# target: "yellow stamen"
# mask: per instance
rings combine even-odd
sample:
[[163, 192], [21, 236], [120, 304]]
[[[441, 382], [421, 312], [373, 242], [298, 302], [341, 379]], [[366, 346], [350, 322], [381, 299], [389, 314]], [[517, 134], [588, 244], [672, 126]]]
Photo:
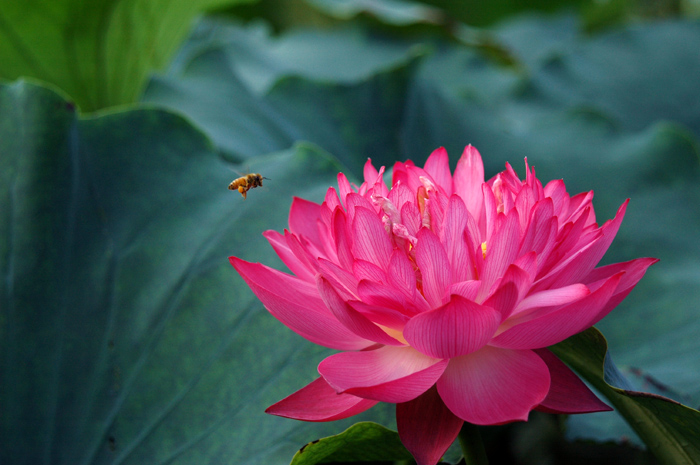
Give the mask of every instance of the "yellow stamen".
[[481, 244], [482, 254], [483, 258], [485, 259], [487, 251], [487, 244], [488, 243], [484, 242]]

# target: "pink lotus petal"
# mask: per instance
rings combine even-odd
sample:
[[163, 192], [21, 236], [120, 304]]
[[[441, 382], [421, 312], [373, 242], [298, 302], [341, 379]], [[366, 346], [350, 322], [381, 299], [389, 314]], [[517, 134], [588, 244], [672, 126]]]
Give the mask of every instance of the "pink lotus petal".
[[452, 284], [449, 288], [449, 295], [458, 295], [466, 299], [473, 301], [475, 300], [479, 290], [481, 286], [481, 281], [475, 280], [471, 280], [467, 281], [464, 281]]
[[533, 191], [527, 188], [523, 188], [517, 195], [515, 199], [515, 207], [518, 213], [520, 221], [521, 231], [526, 231], [530, 217], [530, 213], [535, 204], [535, 199]]
[[390, 259], [388, 274], [389, 283], [393, 286], [402, 291], [407, 297], [412, 298], [416, 292], [416, 277], [415, 272], [411, 263], [408, 259], [405, 254], [398, 250], [394, 250]]
[[393, 403], [405, 402], [414, 399], [431, 387], [441, 375], [447, 365], [447, 361], [432, 358], [424, 355], [410, 347], [396, 347], [387, 346], [374, 350], [355, 352], [345, 352], [329, 356], [321, 362], [318, 368], [319, 372], [336, 391], [341, 393], [346, 392], [360, 397]]
[[659, 261], [659, 259], [653, 258], [640, 258], [629, 261], [617, 263], [597, 268], [591, 271], [583, 280], [583, 282], [589, 284], [603, 280], [607, 280], [610, 277], [621, 272], [625, 272], [616, 291], [618, 293], [634, 286], [644, 275], [649, 267]]
[[549, 369], [551, 380], [550, 388], [547, 396], [536, 409], [548, 413], [566, 414], [585, 413], [614, 410], [600, 400], [596, 396], [569, 368], [547, 349], [538, 349], [533, 352], [538, 354], [547, 365]]
[[509, 324], [508, 328], [493, 339], [490, 344], [494, 346], [515, 349], [536, 349], [550, 346], [578, 333], [591, 326], [593, 321], [604, 307], [616, 289], [623, 273], [620, 273], [609, 278], [601, 287], [584, 297], [570, 304], [549, 313], [541, 314], [536, 312], [530, 313], [522, 318], [512, 317], [503, 325]]
[[288, 246], [285, 236], [273, 230], [268, 230], [263, 233], [263, 235], [268, 241], [282, 261], [296, 277], [308, 282], [315, 282], [315, 273], [314, 269], [309, 267], [303, 262], [297, 259], [297, 258]]
[[444, 235], [443, 229], [445, 212], [447, 208], [448, 200], [446, 196], [439, 192], [433, 191], [435, 192], [430, 193], [430, 197], [425, 201], [430, 217], [430, 224], [434, 233], [442, 240]]
[[402, 346], [404, 344], [390, 336], [384, 331], [359, 312], [354, 309], [340, 297], [329, 281], [320, 276], [317, 279], [317, 286], [320, 294], [323, 301], [337, 319], [341, 323], [351, 331], [361, 337], [375, 342], [381, 344]]
[[494, 308], [500, 315], [500, 319], [499, 323], [509, 317], [521, 300], [529, 290], [532, 280], [531, 275], [527, 272], [515, 265], [510, 265], [503, 277], [500, 281], [496, 290], [483, 304], [488, 307]]
[[403, 293], [396, 289], [388, 285], [367, 280], [361, 280], [358, 285], [358, 292], [361, 301], [371, 305], [376, 305], [399, 310], [404, 309], [409, 305]]
[[[484, 261], [483, 244], [477, 242], [475, 243], [470, 240], [466, 232], [464, 236], [470, 250], [470, 257], [473, 264], [474, 269], [473, 273], [474, 275], [474, 279], [479, 279], [483, 275], [484, 265]], [[486, 288], [481, 295], [481, 299], [488, 295], [490, 290]]]
[[[530, 280], [530, 286], [535, 278], [537, 270], [537, 266], [538, 256], [534, 250], [528, 253], [519, 257], [513, 264], [524, 271], [529, 274]], [[528, 287], [528, 293], [530, 290], [528, 285]]]
[[[299, 237], [292, 233], [285, 230], [285, 238], [288, 246], [301, 265], [305, 267], [316, 275], [318, 267], [316, 259], [320, 256], [319, 252], [312, 247], [308, 242], [302, 244]], [[303, 236], [302, 239], [306, 239]]]
[[504, 172], [500, 173], [501, 174], [506, 185], [511, 192], [516, 193], [521, 189], [522, 183], [519, 178], [517, 174], [510, 163], [506, 161], [506, 168]]
[[354, 260], [353, 267], [352, 267], [354, 276], [359, 280], [368, 280], [373, 282], [386, 284], [389, 280], [386, 271], [373, 263], [359, 259]]
[[400, 213], [404, 204], [408, 202], [411, 203], [415, 201], [415, 195], [403, 184], [399, 184], [398, 186], [394, 186], [389, 193], [387, 197], [393, 204]]
[[427, 228], [423, 228], [417, 233], [418, 243], [415, 249], [416, 257], [416, 262], [422, 274], [422, 279], [423, 295], [433, 309], [441, 306], [449, 300], [446, 292], [452, 281], [449, 262], [444, 248], [434, 233]]
[[411, 318], [400, 310], [393, 307], [371, 304], [364, 300], [362, 301], [349, 301], [348, 304], [355, 310], [374, 323], [382, 326], [402, 333], [406, 323]]
[[373, 341], [360, 337], [341, 324], [326, 307], [320, 297], [317, 290], [308, 283], [258, 263], [252, 263], [230, 256], [230, 262], [272, 315], [292, 330], [311, 342], [330, 348], [342, 350], [359, 350], [372, 345]]
[[625, 272], [612, 297], [601, 311], [592, 324], [595, 324], [619, 304], [629, 294], [646, 272], [649, 267], [660, 260], [653, 258], [641, 258], [634, 260], [610, 265], [595, 269], [585, 278], [583, 282], [590, 283], [604, 279], [621, 271]]
[[450, 360], [448, 367], [437, 383], [438, 392], [448, 408], [456, 415], [465, 421], [480, 425], [491, 425], [520, 420], [527, 420], [529, 412], [544, 400], [550, 388], [550, 380], [549, 371], [544, 361], [532, 351], [501, 349], [487, 346], [479, 351]]
[[496, 219], [498, 215], [498, 207], [496, 199], [492, 190], [487, 184], [482, 184], [482, 192], [484, 200], [480, 225], [481, 238], [485, 239], [484, 242], [489, 242], [495, 229]]
[[339, 196], [343, 205], [348, 209], [347, 200], [347, 196], [352, 193], [356, 193], [355, 192], [347, 178], [343, 173], [338, 173], [337, 177], [339, 192]]
[[586, 223], [586, 217], [579, 217], [576, 221], [567, 223], [564, 228], [560, 231], [557, 239], [558, 245], [552, 252], [552, 256], [550, 259], [554, 258], [557, 262], [563, 257], [570, 255], [575, 250], [581, 249], [583, 247], [592, 239], [596, 238], [596, 234], [592, 236], [583, 234]]
[[398, 182], [408, 187], [411, 192], [416, 192], [418, 188], [422, 186], [422, 182], [420, 181], [420, 177], [422, 170], [418, 171], [414, 169], [415, 165], [410, 160], [402, 164], [398, 162], [394, 165], [392, 179], [392, 185], [397, 185]]
[[383, 179], [385, 168], [383, 165], [378, 172], [377, 175], [376, 181], [371, 184], [362, 184], [368, 186], [368, 190], [366, 194], [363, 193], [363, 195], [372, 196], [378, 196], [385, 197], [388, 195], [389, 191]]
[[440, 459], [457, 437], [464, 422], [453, 414], [444, 404], [434, 386], [414, 400], [396, 405], [396, 416], [398, 433], [402, 442], [414, 457], [418, 465], [436, 465]]
[[417, 187], [421, 186], [427, 189], [429, 187], [427, 184], [433, 185], [432, 186], [431, 190], [437, 190], [437, 186], [435, 181], [429, 173], [422, 168], [412, 163], [406, 163], [406, 169], [412, 178], [413, 179], [417, 179], [419, 184], [415, 185]]
[[320, 239], [322, 242], [322, 248], [317, 257], [324, 257], [337, 264], [339, 261], [337, 253], [336, 242], [332, 235], [333, 234], [331, 224], [332, 213], [328, 212], [326, 204], [321, 206], [321, 218], [317, 223]]
[[413, 203], [405, 203], [401, 210], [401, 220], [410, 235], [416, 236], [421, 227], [421, 219], [420, 212], [417, 206]]
[[606, 222], [601, 228], [601, 236], [590, 244], [577, 252], [534, 284], [534, 290], [539, 290], [564, 286], [581, 281], [597, 264], [605, 253], [612, 242], [619, 229], [621, 223], [624, 217], [628, 201], [625, 201], [618, 210], [614, 219]]
[[334, 187], [329, 187], [326, 193], [323, 204], [327, 207], [330, 212], [334, 211], [336, 207], [342, 207], [340, 202], [339, 197]]
[[482, 185], [484, 182], [484, 171], [482, 159], [478, 151], [472, 146], [468, 144], [457, 164], [453, 178], [454, 192], [462, 198], [468, 210], [478, 223], [482, 215], [483, 202]]
[[[494, 178], [493, 184], [491, 185], [497, 205], [497, 212], [500, 213], [509, 214], [514, 207], [514, 198], [513, 196], [515, 189], [510, 186], [509, 187], [507, 171], [497, 174]], [[512, 171], [512, 167], [506, 162], [506, 168]], [[517, 177], [514, 173], [513, 175], [517, 181]]]
[[404, 293], [392, 286], [364, 280], [358, 285], [358, 293], [363, 301], [371, 305], [376, 305], [396, 309], [406, 315], [412, 316], [416, 314], [430, 310], [430, 306], [418, 292], [413, 298], [408, 298]]
[[[494, 293], [487, 299], [483, 303], [485, 306], [493, 308], [500, 314], [500, 321], [506, 320], [517, 303], [519, 298], [518, 286], [511, 280], [507, 280], [500, 282]], [[520, 270], [516, 267], [513, 269], [518, 269], [520, 273], [527, 275], [524, 271]]]
[[448, 359], [471, 353], [486, 345], [495, 333], [501, 321], [501, 314], [492, 308], [477, 304], [458, 295], [454, 295], [447, 304], [439, 308], [414, 316], [406, 325], [404, 329], [404, 337], [412, 347], [431, 357]]
[[583, 210], [582, 215], [586, 215], [586, 221], [585, 219], [586, 225], [586, 229], [596, 228], [598, 227], [595, 213], [594, 209], [592, 205], [590, 205], [590, 207]]
[[372, 163], [370, 158], [368, 158], [363, 168], [363, 174], [365, 183], [372, 185], [376, 182], [379, 175], [379, 173]]
[[[589, 191], [587, 192], [583, 192], [571, 197], [569, 205], [568, 213], [563, 213], [561, 220], [563, 222], [569, 222], [576, 221], [581, 215], [582, 217], [584, 211], [588, 208], [592, 209], [592, 202], [594, 195], [594, 191]], [[588, 216], [587, 214], [583, 216]]]
[[417, 312], [429, 311], [431, 307], [421, 293], [417, 291], [416, 271], [410, 261], [402, 251], [395, 250], [392, 255], [388, 274], [389, 284], [403, 293], [408, 300], [410, 308], [406, 309], [410, 312], [414, 310]]
[[[547, 224], [543, 225], [542, 233], [536, 236], [532, 247], [533, 251], [537, 252], [537, 276], [541, 276], [544, 272], [545, 266], [547, 263], [550, 255], [556, 246], [556, 239], [558, 228], [558, 221], [556, 217], [552, 217]], [[538, 250], [542, 250], [539, 253]]]
[[517, 258], [520, 242], [520, 231], [518, 215], [516, 211], [512, 211], [506, 218], [501, 228], [496, 231], [486, 245], [487, 250], [482, 273], [480, 277], [482, 281], [482, 286], [477, 300], [482, 301], [491, 290], [491, 286], [495, 283], [496, 279], [503, 275], [508, 266]]
[[448, 196], [452, 195], [452, 176], [450, 172], [448, 155], [444, 147], [440, 147], [431, 153], [426, 162], [424, 169], [432, 178], [433, 182], [444, 190], [444, 194]]
[[289, 230], [296, 235], [305, 237], [314, 244], [321, 244], [320, 238], [318, 233], [317, 222], [320, 218], [320, 205], [313, 202], [296, 197], [294, 197], [292, 203], [289, 216]]
[[347, 218], [342, 208], [337, 207], [332, 214], [331, 231], [335, 246], [339, 265], [346, 270], [352, 270], [352, 266], [354, 259], [352, 252], [352, 246], [347, 224]]
[[[334, 263], [322, 258], [321, 257], [318, 261], [320, 275], [329, 281], [337, 292], [345, 299], [349, 300], [358, 298], [358, 282], [356, 277], [351, 273], [340, 267]], [[316, 281], [316, 277], [314, 277], [314, 284]]]
[[536, 309], [540, 307], [545, 307], [561, 306], [576, 301], [590, 294], [590, 291], [586, 285], [578, 283], [569, 286], [537, 292], [530, 295], [523, 299], [514, 311], [513, 316], [521, 317], [529, 313], [531, 309]]
[[[374, 205], [365, 197], [351, 191], [347, 196], [345, 200], [347, 221], [349, 225], [354, 223], [355, 212], [358, 207], [364, 208], [369, 211], [372, 212], [378, 211], [377, 210]], [[378, 215], [376, 219], [379, 219]]]
[[[329, 188], [326, 194], [326, 200], [321, 204], [320, 211], [320, 216], [319, 220], [317, 224], [319, 228], [319, 233], [321, 240], [322, 240], [329, 235], [329, 230], [324, 231], [321, 229], [329, 229], [331, 222], [332, 212], [339, 206], [339, 202], [336, 195], [328, 195], [333, 188]], [[338, 205], [333, 205], [327, 201], [329, 199], [333, 199], [335, 196], [335, 203]]]
[[570, 199], [563, 181], [559, 179], [550, 181], [544, 188], [545, 196], [551, 198], [553, 202], [554, 211], [554, 215], [562, 218], [562, 222], [565, 222], [565, 218], [562, 217], [562, 213], [567, 213], [569, 208]]
[[[464, 232], [463, 236], [468, 246], [473, 250], [475, 250], [477, 246], [481, 249], [480, 244], [483, 242], [482, 237], [486, 237], [482, 233], [479, 225], [476, 218], [472, 216], [473, 215], [468, 211], [467, 220], [467, 226]], [[478, 255], [481, 256], [481, 253]], [[473, 262], [473, 256], [472, 259]]]
[[468, 242], [465, 238], [464, 233], [467, 228], [470, 215], [460, 197], [454, 194], [449, 200], [444, 219], [443, 240], [452, 272], [452, 280], [460, 282], [474, 279], [474, 267], [469, 250]]
[[266, 413], [283, 417], [312, 422], [334, 421], [353, 416], [367, 410], [379, 402], [346, 394], [337, 394], [335, 390], [329, 386], [323, 378], [319, 377], [308, 385], [276, 403], [266, 409]]
[[531, 187], [535, 195], [535, 200], [539, 201], [545, 198], [544, 190], [541, 181], [537, 179], [534, 166], [530, 168], [528, 164], [527, 158], [525, 158], [526, 170], [526, 184]]
[[555, 245], [551, 249], [546, 261], [541, 266], [536, 288], [539, 289], [544, 288], [559, 287], [550, 285], [562, 276], [567, 269], [574, 269], [577, 264], [582, 262], [585, 263], [589, 261], [589, 258], [596, 250], [597, 243], [602, 239], [603, 235], [601, 230], [597, 229], [585, 232], [581, 231], [577, 238], [577, 242], [574, 246], [574, 250], [568, 251], [561, 249], [565, 238], [574, 234], [574, 223], [566, 223], [557, 233], [550, 246]]
[[353, 234], [353, 243], [352, 248], [354, 257], [374, 264], [383, 269], [387, 269], [392, 250], [392, 245], [380, 219], [374, 212], [362, 207], [356, 207], [355, 216], [352, 228]]
[[548, 241], [550, 234], [550, 222], [553, 216], [553, 203], [551, 199], [547, 198], [535, 204], [529, 215], [530, 220], [526, 227], [519, 254], [521, 255], [530, 251], [534, 251], [540, 254], [543, 250]]

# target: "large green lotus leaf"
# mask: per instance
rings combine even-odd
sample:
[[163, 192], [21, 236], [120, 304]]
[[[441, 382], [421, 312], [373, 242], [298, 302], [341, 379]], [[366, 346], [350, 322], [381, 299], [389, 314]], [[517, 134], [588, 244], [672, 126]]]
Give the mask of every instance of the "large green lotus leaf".
[[507, 0], [496, 0], [489, 2], [482, 2], [475, 0], [454, 1], [450, 0], [422, 0], [422, 3], [443, 9], [447, 16], [468, 24], [476, 26], [482, 26], [494, 23], [519, 13], [538, 10], [551, 12], [566, 6], [572, 7], [583, 4], [582, 0], [566, 0], [562, 1], [548, 0], [521, 1]]
[[224, 54], [222, 58], [242, 81], [257, 94], [262, 94], [270, 90], [279, 78], [296, 76], [326, 83], [355, 84], [369, 79], [380, 72], [392, 69], [404, 64], [416, 54], [415, 44], [377, 35], [358, 27], [351, 26], [329, 30], [315, 30], [301, 29], [289, 31], [277, 37], [265, 23], [256, 22], [245, 25], [236, 25], [231, 22], [213, 19], [205, 19], [199, 23], [176, 57], [167, 74], [179, 77], [192, 60], [205, 51], [216, 50]]
[[[501, 27], [495, 34], [501, 44], [528, 67], [528, 72], [536, 75], [534, 81], [539, 98], [567, 107], [576, 106], [593, 107], [603, 111], [622, 127], [640, 131], [659, 120], [671, 120], [684, 124], [694, 132], [696, 137], [700, 136], [700, 93], [696, 84], [700, 79], [700, 58], [696, 46], [700, 41], [700, 22], [661, 22], [637, 26], [597, 35], [575, 43], [560, 19], [546, 20], [539, 18], [529, 18], [515, 21]], [[575, 27], [569, 27], [568, 31], [575, 31]]]
[[184, 113], [204, 129], [216, 144], [218, 148], [231, 158], [239, 161], [290, 147], [294, 142], [295, 125], [285, 120], [262, 98], [251, 92], [232, 71], [227, 64], [224, 56], [219, 52], [213, 50], [205, 52], [192, 62], [187, 71], [187, 75], [177, 80], [167, 77], [159, 77], [151, 81], [144, 98], [146, 102], [164, 105]]
[[404, 0], [305, 0], [309, 4], [334, 17], [347, 20], [364, 13], [369, 15], [387, 24], [395, 26], [404, 26], [423, 23], [436, 23], [443, 19], [444, 15], [442, 11], [419, 2]]
[[594, 328], [590, 329], [572, 337], [552, 347], [553, 352], [573, 367], [586, 379], [607, 397], [617, 410], [621, 413], [662, 463], [672, 465], [686, 464], [692, 465], [700, 462], [700, 412], [661, 396], [632, 390], [621, 376], [607, 357], [607, 344], [601, 333]]
[[488, 31], [492, 38], [508, 51], [517, 63], [526, 66], [526, 70], [538, 69], [546, 60], [555, 60], [559, 57], [567, 55], [585, 42], [580, 27], [580, 18], [576, 15], [567, 14], [551, 16], [531, 14], [512, 17], [501, 23]]
[[[46, 88], [22, 82], [0, 86], [0, 212], [0, 274], [0, 335], [2, 404], [0, 462], [16, 464], [208, 464], [284, 464], [308, 439], [337, 433], [352, 422], [310, 424], [264, 415], [264, 408], [317, 377], [315, 366], [329, 352], [304, 341], [269, 315], [227, 261], [229, 255], [281, 265], [260, 232], [285, 227], [292, 194], [320, 201], [327, 186], [333, 183], [339, 166], [332, 158], [308, 144], [259, 158], [249, 167], [271, 179], [249, 193], [247, 201], [226, 187], [236, 173], [215, 152], [207, 138], [180, 116], [161, 110], [130, 110], [87, 119], [79, 118], [74, 106]], [[385, 406], [363, 415], [391, 426], [391, 407]]]
[[373, 422], [361, 422], [356, 424], [339, 434], [307, 443], [294, 456], [290, 465], [313, 465], [332, 462], [367, 462], [405, 460], [411, 460], [412, 456], [402, 444], [397, 433]]
[[58, 86], [70, 95], [85, 112], [136, 101], [141, 93], [151, 72], [166, 65], [177, 48], [189, 32], [193, 19], [205, 9], [253, 0], [35, 0], [29, 4], [13, 0], [0, 0], [0, 78], [13, 79], [23, 76], [34, 77]]
[[[430, 82], [460, 99], [487, 106], [489, 111], [499, 107], [504, 123], [517, 124], [521, 130], [529, 130], [529, 125], [559, 112], [584, 108], [589, 112], [599, 113], [621, 129], [640, 131], [660, 120], [673, 121], [684, 125], [698, 137], [700, 133], [700, 92], [694, 83], [700, 79], [700, 60], [693, 44], [700, 42], [700, 24], [696, 22], [658, 22], [587, 37], [579, 33], [575, 16], [563, 16], [554, 18], [532, 17], [516, 18], [488, 32], [490, 38], [512, 57], [515, 65], [509, 68], [497, 67], [466, 49], [445, 48], [426, 64], [422, 73]], [[683, 72], [668, 72], [676, 68]]]
[[[367, 39], [358, 33], [323, 34], [314, 41], [309, 34], [300, 34], [273, 45], [278, 50], [297, 50], [298, 62], [303, 54], [318, 65], [308, 64], [307, 75], [313, 75], [313, 80], [302, 77], [283, 60], [277, 65], [266, 66], [267, 62], [276, 63], [276, 52], [265, 51], [263, 42], [257, 43], [258, 52], [249, 51], [248, 62], [257, 56], [259, 66], [239, 64], [240, 51], [251, 48], [253, 40], [242, 35], [238, 29], [230, 27], [223, 32], [214, 30], [210, 49], [195, 44], [185, 52], [194, 57], [188, 62], [179, 64], [171, 74], [153, 79], [144, 97], [145, 102], [161, 104], [185, 113], [204, 128], [222, 151], [236, 159], [241, 160], [289, 147], [297, 140], [312, 141], [332, 153], [356, 176], [361, 175], [364, 162], [369, 155], [379, 164], [388, 164], [401, 157], [396, 144], [404, 113], [410, 80], [423, 48], [380, 44], [366, 55], [371, 65], [363, 64], [364, 71], [337, 69], [328, 74], [320, 70], [333, 69], [342, 55], [340, 43], [347, 43], [349, 61], [361, 61], [359, 55]], [[268, 92], [253, 88], [249, 69], [256, 69], [261, 79], [276, 83]], [[319, 58], [316, 51], [325, 42], [332, 51]], [[229, 41], [223, 42], [222, 33]], [[259, 33], [254, 28], [253, 37]]]

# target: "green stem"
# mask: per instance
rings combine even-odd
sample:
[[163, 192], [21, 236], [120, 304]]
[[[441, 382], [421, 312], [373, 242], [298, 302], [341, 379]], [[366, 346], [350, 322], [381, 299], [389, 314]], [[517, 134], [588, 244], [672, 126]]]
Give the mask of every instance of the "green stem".
[[477, 426], [466, 422], [463, 425], [458, 437], [466, 465], [488, 465], [488, 460], [480, 432]]

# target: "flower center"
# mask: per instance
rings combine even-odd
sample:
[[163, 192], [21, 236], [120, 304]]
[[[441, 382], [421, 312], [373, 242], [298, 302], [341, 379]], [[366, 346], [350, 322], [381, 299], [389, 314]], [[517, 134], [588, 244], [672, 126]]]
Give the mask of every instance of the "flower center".
[[486, 241], [481, 244], [482, 255], [484, 259], [485, 259], [487, 251], [487, 243]]

